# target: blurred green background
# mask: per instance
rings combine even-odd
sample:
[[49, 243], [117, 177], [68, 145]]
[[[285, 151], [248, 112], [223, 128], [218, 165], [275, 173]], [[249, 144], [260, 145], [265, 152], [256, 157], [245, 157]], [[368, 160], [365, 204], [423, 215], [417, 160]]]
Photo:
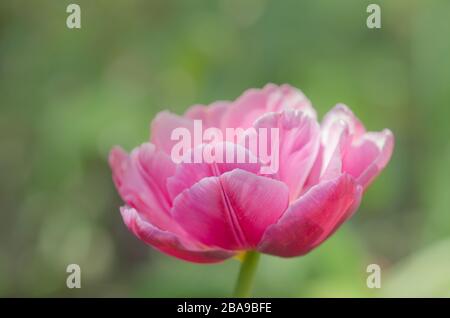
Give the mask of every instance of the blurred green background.
[[[257, 273], [255, 296], [311, 297], [316, 296], [450, 296], [450, 142], [450, 36], [450, 1], [429, 0], [368, 1], [352, 0], [265, 1], [261, 0], [171, 1], [122, 0], [118, 1], [2, 0], [0, 6], [0, 296], [132, 296], [145, 297], [168, 296], [230, 296], [240, 263], [234, 259], [218, 265], [195, 265], [165, 256], [144, 245], [125, 229], [118, 210], [121, 202], [113, 186], [107, 160], [109, 149], [117, 143], [129, 150], [148, 139], [150, 121], [162, 108], [181, 113], [191, 104], [235, 98], [249, 87], [261, 87], [268, 82], [289, 83], [301, 89], [312, 101], [321, 116], [337, 102], [347, 103], [371, 130], [391, 129], [396, 137], [396, 147], [390, 164], [367, 192], [356, 216], [322, 246], [305, 257], [286, 259], [264, 256]], [[82, 29], [72, 31], [66, 27], [66, 6], [72, 2], [81, 5]], [[366, 266], [377, 262], [382, 268], [382, 288], [374, 291], [366, 287]], [[382, 29], [367, 29], [366, 6], [374, 1], [382, 7]], [[72, 263], [80, 264], [82, 272], [82, 289], [66, 288], [66, 266]]]

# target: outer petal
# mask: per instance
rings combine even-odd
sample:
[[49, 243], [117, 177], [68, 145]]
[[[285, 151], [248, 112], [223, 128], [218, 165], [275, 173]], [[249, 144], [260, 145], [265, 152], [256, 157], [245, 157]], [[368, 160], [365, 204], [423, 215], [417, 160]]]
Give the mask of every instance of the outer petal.
[[114, 147], [109, 156], [109, 161], [113, 174], [113, 179], [120, 195], [127, 204], [143, 213], [146, 219], [161, 228], [166, 229], [172, 227], [169, 213], [171, 205], [170, 199], [166, 187], [167, 178], [171, 176], [175, 173], [175, 166], [168, 156], [163, 152], [156, 150], [155, 146], [149, 143], [147, 143], [133, 150], [129, 157], [120, 147]]
[[175, 220], [189, 233], [205, 245], [215, 245], [225, 249], [238, 250], [252, 248], [256, 246], [268, 225], [275, 223], [288, 206], [288, 189], [284, 184], [278, 181], [256, 175], [242, 170], [237, 169], [217, 177], [204, 178], [189, 189], [184, 191], [175, 199], [172, 214]]
[[345, 174], [335, 179], [316, 185], [290, 206], [289, 208], [276, 224], [268, 227], [258, 247], [259, 251], [270, 254], [286, 257], [300, 256], [307, 253], [321, 243], [333, 233], [356, 209], [359, 205], [361, 196], [362, 188], [356, 184], [350, 176]]
[[363, 185], [365, 189], [384, 168], [390, 160], [394, 146], [394, 138], [392, 132], [386, 128], [383, 132], [377, 133], [370, 132], [363, 135], [360, 139], [353, 143], [346, 153], [343, 163], [343, 171], [347, 172], [355, 178], [359, 184]]
[[186, 237], [162, 230], [143, 219], [135, 209], [127, 207], [122, 207], [121, 212], [124, 222], [131, 231], [140, 239], [146, 243], [167, 254], [184, 260], [199, 263], [213, 263], [222, 261], [234, 255], [233, 252], [224, 250], [219, 248], [205, 247]]
[[[220, 142], [213, 145], [207, 145], [203, 144], [197, 147], [188, 153], [186, 155], [182, 163], [177, 166], [175, 175], [169, 178], [167, 182], [167, 187], [172, 199], [179, 195], [183, 191], [189, 188], [202, 179], [208, 177], [215, 176], [219, 176], [224, 173], [235, 169], [239, 169], [258, 174], [260, 169], [260, 164], [257, 158], [242, 146], [226, 142]], [[209, 146], [213, 146], [217, 149], [222, 149], [223, 158], [218, 157], [213, 163], [206, 163], [204, 160], [200, 163], [193, 163], [195, 154], [202, 155], [203, 151]], [[231, 163], [227, 163], [225, 158], [234, 158], [234, 160], [230, 160]], [[246, 160], [239, 162], [238, 158], [243, 158]]]
[[255, 128], [254, 133], [259, 133], [265, 128], [269, 137], [271, 129], [277, 129], [279, 133], [278, 149], [271, 146], [276, 146], [275, 140], [268, 138], [268, 148], [273, 161], [275, 151], [278, 152], [279, 160], [279, 168], [275, 175], [277, 179], [287, 184], [290, 190], [290, 199], [291, 201], [298, 197], [308, 176], [316, 158], [320, 144], [320, 129], [318, 124], [314, 118], [304, 112], [297, 110], [288, 109], [278, 113], [270, 113], [263, 116], [254, 123]]
[[279, 86], [272, 84], [268, 84], [262, 89], [249, 89], [230, 105], [225, 115], [223, 123], [228, 128], [234, 128], [239, 127], [245, 129], [251, 127], [254, 121], [266, 112], [278, 112], [284, 109], [299, 109], [309, 113], [315, 117], [315, 112], [311, 105], [309, 100], [304, 96], [302, 92], [288, 85]]

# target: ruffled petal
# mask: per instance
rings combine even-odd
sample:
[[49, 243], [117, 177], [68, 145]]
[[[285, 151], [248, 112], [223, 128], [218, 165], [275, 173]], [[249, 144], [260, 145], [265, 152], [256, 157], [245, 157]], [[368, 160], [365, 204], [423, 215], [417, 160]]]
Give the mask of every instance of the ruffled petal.
[[333, 179], [341, 175], [342, 173], [342, 163], [344, 155], [351, 141], [348, 124], [344, 121], [338, 120], [327, 126], [327, 130], [321, 129], [321, 141], [319, 151], [303, 190], [306, 190], [321, 182]]
[[354, 177], [365, 189], [384, 168], [390, 160], [394, 146], [394, 138], [392, 132], [386, 128], [384, 131], [376, 133], [377, 132], [370, 132], [365, 134], [358, 140], [351, 145], [347, 151], [343, 163], [343, 171], [348, 173]]
[[[278, 113], [269, 113], [261, 117], [254, 124], [255, 129], [252, 133], [259, 134], [263, 133], [263, 128], [267, 137], [267, 152], [272, 161], [277, 160], [277, 169], [274, 174], [275, 178], [287, 184], [290, 190], [290, 200], [294, 200], [301, 192], [305, 182], [315, 161], [320, 145], [320, 129], [316, 120], [308, 114], [298, 110], [288, 109]], [[270, 132], [275, 129], [278, 131], [278, 139], [272, 137]], [[263, 160], [260, 153], [259, 159]], [[279, 159], [275, 159], [277, 155]]]
[[192, 120], [201, 120], [206, 128], [213, 127], [221, 129], [223, 125], [222, 126], [223, 117], [230, 103], [231, 102], [225, 101], [217, 101], [207, 106], [201, 105], [196, 105], [192, 106], [185, 112], [184, 117], [188, 118]]
[[[257, 157], [253, 155], [246, 149], [239, 145], [227, 142], [221, 142], [213, 144], [203, 144], [188, 152], [184, 157], [182, 163], [177, 166], [175, 175], [169, 178], [167, 182], [167, 187], [171, 197], [173, 199], [183, 191], [189, 188], [204, 178], [214, 176], [219, 176], [224, 173], [235, 169], [239, 169], [258, 174], [260, 170], [260, 164]], [[221, 150], [221, 152], [217, 153], [217, 157], [211, 162], [206, 162], [203, 156], [204, 152], [211, 152], [212, 147], [217, 150]], [[201, 162], [195, 163], [195, 156], [202, 159]]]
[[185, 129], [189, 134], [190, 140], [194, 135], [194, 121], [190, 119], [182, 117], [167, 111], [164, 111], [157, 114], [157, 115], [151, 124], [151, 137], [150, 141], [160, 150], [164, 151], [166, 154], [171, 155], [172, 150], [179, 140], [173, 139], [172, 135], [175, 129]]
[[[335, 158], [334, 170], [337, 173], [346, 172], [353, 176], [359, 184], [366, 188], [387, 164], [392, 154], [394, 145], [394, 138], [392, 132], [387, 129], [381, 132], [366, 132], [365, 128], [361, 122], [348, 107], [342, 104], [338, 104], [329, 112], [325, 116], [321, 126], [322, 132], [322, 147], [325, 151], [334, 147], [336, 136], [340, 136], [340, 148], [339, 152], [332, 152], [331, 158]], [[347, 132], [342, 135], [340, 126], [346, 127]], [[322, 164], [322, 174], [324, 169], [324, 164]], [[333, 172], [330, 177], [333, 177]]]
[[231, 104], [224, 116], [224, 125], [228, 128], [234, 128], [239, 127], [245, 129], [251, 127], [255, 120], [267, 112], [279, 112], [285, 109], [298, 109], [309, 113], [315, 117], [315, 111], [312, 107], [310, 102], [302, 92], [288, 85], [279, 86], [272, 84], [268, 84], [262, 89], [250, 89], [245, 92]]
[[340, 121], [345, 122], [348, 126], [349, 130], [349, 134], [353, 136], [356, 139], [363, 135], [366, 131], [364, 126], [361, 122], [346, 105], [342, 104], [338, 104], [334, 107], [325, 115], [321, 125], [323, 131], [326, 132], [333, 131], [332, 127], [335, 123]]
[[119, 147], [112, 148], [109, 158], [109, 163], [113, 173], [113, 180], [120, 195], [125, 202], [130, 206], [142, 212], [146, 219], [162, 229], [166, 229], [172, 227], [169, 213], [171, 206], [171, 202], [166, 186], [167, 178], [175, 174], [175, 165], [165, 153], [157, 150], [154, 145], [147, 143], [135, 149], [129, 155]]

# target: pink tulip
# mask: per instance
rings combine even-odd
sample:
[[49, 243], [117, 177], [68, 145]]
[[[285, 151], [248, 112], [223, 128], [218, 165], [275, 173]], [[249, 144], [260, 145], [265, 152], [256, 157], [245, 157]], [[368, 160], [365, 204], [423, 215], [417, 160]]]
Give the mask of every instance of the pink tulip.
[[[317, 121], [316, 113], [309, 100], [298, 90], [287, 85], [280, 86], [269, 84], [262, 89], [251, 89], [232, 102], [216, 102], [208, 106], [193, 105], [182, 117], [165, 111], [158, 114], [151, 124], [151, 140], [128, 154], [117, 146], [111, 151], [109, 160], [117, 190], [126, 204], [120, 209], [124, 222], [139, 239], [165, 253], [190, 262], [209, 263], [222, 261], [244, 251], [255, 251], [285, 257], [304, 255], [322, 243], [342, 224], [352, 216], [359, 206], [363, 192], [387, 164], [393, 151], [394, 139], [390, 130], [386, 129], [381, 132], [367, 132], [362, 124], [345, 105], [338, 105], [326, 114], [320, 125]], [[184, 127], [191, 130], [195, 119], [202, 120], [204, 127], [231, 128], [279, 128], [279, 171], [272, 175], [261, 175], [257, 169], [260, 164], [238, 163], [174, 163], [171, 159], [172, 140], [171, 133], [175, 128]], [[224, 143], [224, 147], [240, 152], [250, 151], [236, 144]]]

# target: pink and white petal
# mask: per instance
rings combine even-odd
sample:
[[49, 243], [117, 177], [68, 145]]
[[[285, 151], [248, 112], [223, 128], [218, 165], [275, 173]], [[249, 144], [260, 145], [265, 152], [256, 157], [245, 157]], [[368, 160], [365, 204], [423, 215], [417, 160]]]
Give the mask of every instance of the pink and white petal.
[[348, 124], [345, 121], [340, 120], [333, 122], [327, 130], [321, 130], [321, 144], [317, 156], [304, 187], [303, 186], [304, 191], [321, 182], [333, 179], [341, 175], [342, 171], [343, 159], [347, 149], [351, 141]]
[[188, 261], [198, 263], [213, 263], [220, 262], [228, 258], [232, 257], [235, 253], [231, 251], [227, 251], [220, 248], [208, 247], [203, 246], [200, 244], [187, 237], [160, 229], [141, 217], [141, 214], [134, 209], [129, 207], [122, 207], [121, 212], [124, 222], [131, 231], [141, 240], [162, 252], [174, 257]]
[[223, 125], [222, 124], [223, 117], [228, 108], [230, 102], [226, 101], [217, 101], [207, 106], [201, 105], [196, 105], [192, 106], [185, 112], [184, 117], [193, 120], [202, 120], [203, 124], [205, 128], [213, 127], [221, 129]]
[[110, 152], [108, 160], [110, 167], [112, 171], [112, 175], [114, 183], [117, 188], [120, 188], [123, 182], [125, 174], [127, 170], [128, 166], [128, 155], [120, 146], [115, 146]]
[[321, 127], [325, 134], [329, 134], [329, 131], [332, 131], [334, 123], [341, 121], [347, 123], [349, 130], [349, 134], [355, 139], [356, 139], [363, 135], [366, 131], [364, 126], [361, 122], [346, 105], [342, 104], [338, 104], [326, 114], [322, 122]]
[[282, 84], [284, 85], [279, 86], [278, 90], [273, 93], [270, 98], [266, 112], [280, 112], [284, 110], [291, 109], [299, 110], [303, 112], [312, 118], [316, 118], [317, 116], [316, 112], [308, 98], [298, 89], [287, 84]]
[[327, 181], [313, 187], [299, 199], [292, 204], [276, 224], [269, 226], [264, 234], [258, 249], [261, 252], [284, 257], [291, 257], [304, 255], [327, 239], [340, 225], [352, 215], [359, 205], [362, 191], [362, 187], [356, 184], [351, 176], [345, 174], [335, 179]]
[[129, 156], [121, 148], [117, 147], [113, 148], [109, 157], [109, 161], [113, 174], [113, 180], [120, 195], [127, 204], [143, 213], [143, 217], [159, 227], [164, 229], [172, 227], [169, 213], [171, 205], [170, 198], [166, 186], [167, 178], [175, 174], [175, 166], [168, 156], [164, 153], [156, 149], [154, 145], [147, 143], [135, 148]]
[[199, 241], [206, 245], [212, 245], [231, 250], [243, 250], [256, 247], [267, 226], [275, 223], [288, 206], [288, 189], [284, 184], [278, 181], [256, 175], [249, 172], [237, 169], [217, 177], [204, 178], [189, 189], [183, 192], [175, 199], [172, 211], [173, 218], [191, 235]]
[[366, 188], [385, 167], [391, 158], [394, 146], [394, 137], [391, 131], [386, 129], [381, 132], [369, 132], [365, 134], [359, 139], [355, 141], [347, 151], [343, 163], [343, 171], [348, 173], [354, 177], [359, 184]]
[[157, 114], [157, 115], [151, 124], [151, 137], [150, 141], [159, 149], [170, 155], [174, 146], [180, 141], [176, 140], [172, 140], [172, 133], [177, 129], [185, 129], [189, 132], [190, 136], [193, 136], [194, 128], [194, 121], [190, 119], [182, 117], [167, 111], [164, 111]]
[[272, 140], [272, 138], [268, 138], [267, 148], [272, 160], [278, 155], [279, 168], [274, 175], [275, 178], [286, 184], [289, 188], [291, 201], [298, 197], [302, 190], [305, 182], [315, 161], [320, 145], [320, 129], [316, 119], [299, 110], [287, 109], [279, 113], [269, 113], [259, 118], [254, 125], [256, 132], [260, 133], [264, 130], [267, 132], [277, 129], [279, 136], [279, 140]]
[[320, 182], [321, 173], [323, 162], [323, 154], [324, 148], [322, 144], [320, 144], [318, 152], [315, 161], [305, 182], [302, 193], [304, 193], [312, 187], [316, 185]]
[[339, 176], [342, 172], [342, 161], [346, 151], [351, 141], [351, 137], [349, 129], [348, 123], [344, 121], [337, 121], [330, 125], [328, 130], [322, 132], [322, 150], [321, 152], [322, 156], [321, 161], [322, 163], [320, 171], [320, 180], [329, 180]]
[[[224, 173], [235, 169], [239, 169], [258, 174], [260, 169], [260, 164], [257, 157], [252, 154], [246, 149], [239, 145], [226, 142], [220, 142], [215, 144], [203, 144], [188, 152], [184, 157], [182, 163], [178, 165], [174, 176], [170, 177], [167, 181], [167, 187], [171, 197], [173, 199], [183, 191], [189, 188], [202, 179], [208, 177], [215, 176], [219, 176]], [[207, 162], [203, 156], [203, 151], [208, 151], [209, 147], [215, 147], [215, 149], [220, 150], [222, 155], [218, 154], [217, 159], [212, 162]], [[201, 162], [195, 164], [195, 155], [202, 158]]]

